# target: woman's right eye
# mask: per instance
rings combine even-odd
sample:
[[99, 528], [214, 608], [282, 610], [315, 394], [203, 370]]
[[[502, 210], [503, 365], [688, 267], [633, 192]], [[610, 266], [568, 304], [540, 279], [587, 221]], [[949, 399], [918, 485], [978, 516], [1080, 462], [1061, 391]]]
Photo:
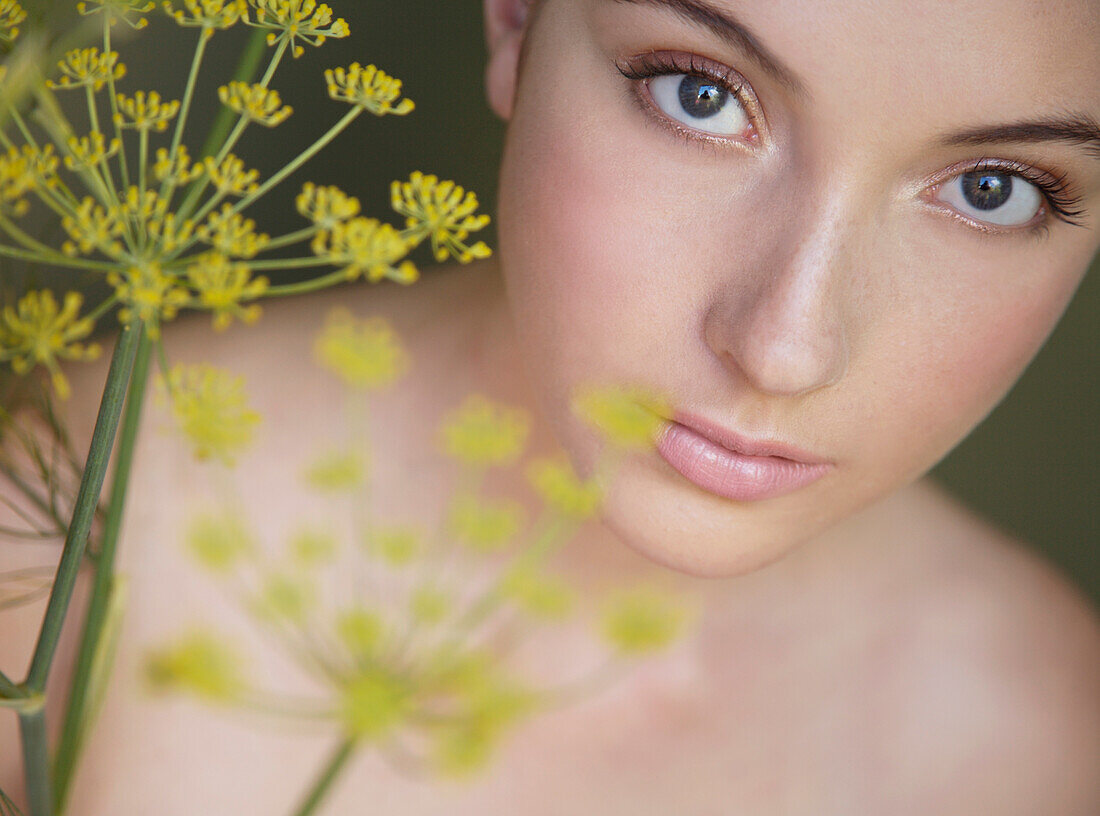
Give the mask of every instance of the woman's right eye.
[[705, 76], [685, 73], [669, 73], [651, 77], [646, 82], [653, 103], [663, 113], [678, 122], [706, 134], [724, 137], [740, 136], [751, 130], [751, 120], [744, 106], [735, 94], [718, 82]]

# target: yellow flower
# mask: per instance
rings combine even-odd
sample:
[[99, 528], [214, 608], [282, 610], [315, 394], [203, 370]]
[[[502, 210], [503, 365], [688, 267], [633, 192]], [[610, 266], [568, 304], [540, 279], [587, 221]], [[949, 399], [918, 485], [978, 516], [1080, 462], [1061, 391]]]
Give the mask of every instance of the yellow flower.
[[155, 2], [151, 0], [89, 0], [76, 3], [79, 14], [86, 16], [102, 12], [107, 14], [109, 22], [112, 26], [116, 21], [121, 20], [135, 30], [140, 30], [148, 25], [148, 20], [142, 16], [155, 8]]
[[312, 585], [303, 577], [299, 575], [294, 576], [274, 574], [267, 577], [259, 596], [253, 600], [253, 611], [259, 617], [266, 620], [283, 621], [298, 624], [302, 623], [314, 605], [316, 594]]
[[376, 390], [389, 386], [405, 373], [408, 367], [408, 356], [391, 326], [384, 318], [378, 317], [361, 320], [355, 318], [346, 309], [337, 309], [330, 312], [325, 326], [315, 341], [314, 352], [319, 364], [336, 374], [347, 385], [355, 389]]
[[369, 543], [370, 552], [392, 566], [399, 567], [409, 564], [421, 551], [421, 535], [417, 530], [406, 528], [386, 528], [374, 531]]
[[641, 389], [613, 387], [591, 387], [580, 390], [574, 397], [573, 406], [575, 412], [604, 435], [612, 443], [624, 448], [643, 448], [652, 447], [656, 436], [666, 422], [662, 415], [669, 411], [666, 403]]
[[156, 160], [153, 166], [154, 177], [160, 182], [170, 181], [174, 185], [183, 185], [195, 180], [202, 174], [204, 168], [202, 164], [192, 164], [186, 146], [180, 144], [173, 155], [167, 148], [159, 148], [156, 153]]
[[348, 280], [354, 280], [365, 274], [371, 283], [387, 278], [399, 283], [410, 284], [418, 280], [418, 271], [412, 263], [407, 261], [395, 266], [409, 252], [409, 245], [393, 227], [373, 219], [358, 217], [348, 221], [333, 224], [330, 231], [321, 231], [312, 242], [312, 252], [321, 257], [327, 257], [332, 264], [345, 266], [344, 272]]
[[667, 595], [649, 587], [639, 587], [615, 593], [606, 603], [601, 628], [604, 638], [622, 655], [636, 655], [661, 649], [668, 645], [681, 631], [685, 616], [684, 611]]
[[168, 212], [168, 201], [160, 197], [156, 191], [152, 190], [141, 191], [138, 186], [130, 186], [121, 198], [117, 211], [119, 216], [132, 222], [136, 225], [140, 225], [153, 218], [161, 218]]
[[310, 182], [303, 184], [302, 193], [296, 198], [296, 205], [300, 214], [309, 219], [322, 229], [329, 230], [338, 224], [357, 216], [360, 211], [360, 204], [359, 200], [346, 194], [335, 186], [319, 187]]
[[238, 697], [245, 688], [240, 659], [230, 647], [210, 633], [196, 630], [181, 637], [175, 645], [150, 652], [145, 661], [146, 678], [153, 689], [159, 691], [186, 691], [213, 701], [228, 702]]
[[326, 453], [314, 461], [305, 471], [305, 481], [316, 490], [326, 492], [353, 490], [361, 486], [365, 478], [365, 464], [361, 455], [353, 451], [337, 450]]
[[362, 607], [355, 607], [343, 611], [337, 616], [336, 629], [337, 636], [346, 649], [357, 659], [367, 658], [374, 654], [384, 640], [385, 628], [382, 618], [378, 613]]
[[10, 44], [18, 37], [20, 30], [18, 26], [26, 18], [26, 11], [14, 0], [0, 0], [0, 42]]
[[294, 110], [289, 106], [282, 106], [280, 95], [274, 90], [257, 83], [251, 85], [245, 82], [234, 81], [218, 89], [219, 99], [230, 109], [252, 121], [268, 127], [274, 127], [286, 120]]
[[0, 154], [0, 211], [22, 216], [27, 210], [29, 205], [24, 199], [25, 194], [35, 188], [38, 181], [31, 158], [25, 150], [21, 151], [13, 146], [6, 153]]
[[337, 549], [336, 539], [329, 533], [319, 530], [307, 528], [300, 530], [291, 538], [289, 545], [292, 557], [296, 564], [306, 567], [314, 566], [331, 560]]
[[[211, 37], [216, 29], [227, 29], [243, 18], [247, 20], [248, 7], [245, 0], [175, 0], [164, 0], [163, 7], [166, 13], [175, 19], [180, 26], [202, 27], [204, 37]], [[178, 8], [181, 3], [183, 8]]]
[[87, 136], [79, 138], [75, 136], [70, 137], [67, 142], [70, 155], [65, 157], [65, 166], [71, 170], [80, 170], [96, 166], [101, 162], [115, 155], [121, 147], [121, 141], [114, 137], [108, 144], [103, 133], [94, 130]]
[[62, 249], [65, 254], [73, 256], [79, 253], [88, 254], [96, 250], [113, 257], [118, 258], [124, 250], [122, 244], [115, 239], [123, 233], [124, 227], [118, 218], [117, 209], [106, 210], [91, 197], [86, 197], [76, 208], [72, 216], [65, 216], [62, 220], [62, 225], [73, 240], [64, 242]]
[[212, 157], [207, 157], [204, 161], [205, 170], [212, 183], [222, 193], [226, 195], [242, 196], [255, 192], [258, 187], [257, 180], [259, 176], [259, 171], [246, 169], [243, 161], [233, 154], [229, 154], [219, 163]]
[[548, 507], [569, 519], [582, 520], [594, 515], [602, 499], [602, 491], [595, 481], [581, 481], [568, 463], [546, 459], [533, 461], [526, 472], [531, 485]]
[[529, 415], [524, 411], [497, 404], [483, 396], [474, 394], [470, 396], [456, 409], [446, 417], [441, 428], [441, 443], [446, 454], [462, 462], [476, 466], [506, 466], [516, 461], [525, 447], [530, 425]]
[[213, 572], [225, 573], [232, 569], [241, 559], [255, 553], [255, 542], [251, 532], [239, 514], [231, 512], [216, 514], [206, 514], [198, 517], [189, 526], [186, 537], [187, 550], [200, 565]]
[[70, 50], [58, 64], [62, 75], [57, 81], [47, 81], [47, 87], [55, 89], [73, 89], [90, 85], [97, 92], [109, 81], [122, 79], [126, 72], [125, 66], [118, 62], [119, 53], [113, 51], [101, 52], [97, 47]]
[[194, 222], [189, 219], [180, 220], [175, 213], [168, 213], [162, 217], [149, 220], [145, 224], [148, 235], [162, 253], [171, 253], [188, 242], [194, 231]]
[[563, 580], [541, 573], [529, 567], [521, 567], [510, 570], [505, 576], [501, 586], [501, 591], [524, 611], [535, 617], [545, 619], [559, 619], [566, 616], [570, 611], [573, 603], [573, 593]]
[[179, 427], [191, 444], [195, 456], [200, 460], [217, 459], [228, 465], [233, 464], [235, 456], [250, 444], [261, 415], [248, 406], [242, 378], [206, 364], [176, 365], [169, 371], [167, 383], [172, 412]]
[[325, 77], [330, 97], [338, 101], [343, 101], [360, 107], [378, 116], [389, 114], [403, 116], [411, 112], [415, 107], [415, 103], [408, 98], [397, 101], [401, 93], [402, 82], [371, 65], [364, 67], [357, 62], [350, 65], [347, 69], [341, 68], [326, 70]]
[[145, 323], [150, 337], [156, 340], [160, 335], [160, 322], [174, 318], [180, 308], [190, 302], [190, 296], [187, 290], [179, 286], [175, 276], [164, 273], [158, 264], [151, 262], [140, 266], [131, 266], [124, 272], [113, 271], [107, 275], [107, 283], [114, 287], [119, 298], [125, 305], [119, 312], [120, 321], [127, 324], [139, 319]]
[[147, 131], [151, 130], [164, 131], [168, 128], [169, 122], [178, 114], [180, 107], [180, 101], [163, 101], [157, 91], [137, 91], [132, 98], [120, 93], [116, 94], [118, 113], [114, 118], [119, 127]]
[[451, 598], [447, 593], [430, 584], [426, 584], [416, 588], [411, 594], [409, 611], [415, 622], [432, 625], [441, 622], [448, 614], [452, 607]]
[[188, 279], [191, 286], [198, 294], [201, 306], [211, 310], [214, 315], [213, 325], [215, 330], [221, 331], [227, 328], [235, 317], [246, 324], [252, 324], [260, 317], [261, 308], [258, 304], [242, 305], [242, 301], [252, 300], [262, 296], [268, 287], [268, 280], [263, 277], [252, 278], [247, 264], [230, 262], [228, 258], [215, 251], [199, 256], [195, 264], [188, 268]]
[[333, 20], [332, 9], [326, 4], [319, 4], [314, 0], [250, 0], [255, 12], [255, 21], [248, 24], [270, 30], [266, 38], [269, 46], [283, 41], [287, 42], [295, 58], [300, 57], [304, 50], [298, 43], [299, 39], [312, 46], [320, 46], [328, 38], [345, 38], [351, 33], [344, 18]]
[[412, 689], [409, 681], [376, 668], [363, 670], [342, 688], [339, 709], [339, 719], [350, 737], [365, 739], [381, 739], [403, 722], [413, 708]]
[[441, 181], [435, 176], [414, 172], [408, 182], [393, 182], [391, 186], [391, 205], [396, 212], [406, 217], [406, 238], [415, 244], [429, 237], [436, 260], [443, 261], [449, 256], [463, 263], [487, 257], [492, 253], [485, 243], [479, 242], [471, 246], [465, 243], [471, 232], [482, 230], [490, 221], [489, 216], [473, 214], [479, 205], [476, 195], [451, 181]]
[[429, 724], [434, 764], [439, 771], [452, 775], [466, 774], [484, 765], [507, 728], [514, 725], [518, 719], [531, 713], [535, 706], [535, 697], [517, 682], [505, 676], [498, 659], [479, 651], [446, 661], [448, 667], [441, 673], [427, 678], [429, 685], [425, 692], [437, 695], [451, 715], [441, 722]]
[[95, 326], [91, 320], [78, 317], [83, 298], [78, 292], [67, 292], [60, 310], [52, 292], [45, 290], [28, 292], [15, 307], [6, 306], [0, 314], [0, 360], [10, 360], [13, 370], [18, 374], [24, 374], [36, 365], [43, 365], [50, 371], [54, 388], [60, 398], [67, 399], [70, 393], [69, 385], [58, 364], [58, 359], [85, 360], [94, 359], [101, 351], [97, 344], [84, 345], [78, 342], [88, 336]]
[[475, 552], [488, 553], [499, 551], [517, 534], [523, 523], [524, 514], [522, 506], [512, 501], [491, 501], [468, 495], [461, 495], [452, 504], [449, 522], [452, 533], [461, 542]]
[[199, 227], [196, 232], [199, 239], [210, 244], [219, 252], [225, 255], [241, 258], [251, 258], [263, 250], [270, 239], [267, 234], [255, 232], [255, 221], [234, 212], [231, 205], [225, 203], [220, 212], [212, 212], [209, 216], [206, 224]]

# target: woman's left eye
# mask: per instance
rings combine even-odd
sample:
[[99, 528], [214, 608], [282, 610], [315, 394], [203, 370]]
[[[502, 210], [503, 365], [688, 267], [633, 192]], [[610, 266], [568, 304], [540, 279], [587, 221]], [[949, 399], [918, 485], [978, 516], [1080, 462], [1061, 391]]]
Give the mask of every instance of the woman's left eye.
[[1007, 227], [1024, 226], [1033, 221], [1042, 208], [1044, 201], [1043, 194], [1036, 185], [1015, 174], [993, 170], [977, 170], [958, 175], [942, 185], [935, 198], [949, 205], [972, 220], [991, 225]]
[[738, 97], [719, 83], [704, 76], [682, 73], [671, 73], [651, 77], [646, 83], [654, 104], [667, 116], [701, 132], [718, 136], [735, 136], [745, 133], [751, 126], [750, 117]]

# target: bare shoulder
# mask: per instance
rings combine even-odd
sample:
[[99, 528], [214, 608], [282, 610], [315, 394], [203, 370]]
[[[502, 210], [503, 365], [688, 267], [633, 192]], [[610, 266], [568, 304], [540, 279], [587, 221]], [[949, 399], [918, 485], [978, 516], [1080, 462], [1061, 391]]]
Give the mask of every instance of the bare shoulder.
[[878, 669], [904, 705], [899, 708], [896, 747], [900, 768], [912, 768], [912, 778], [904, 781], [926, 812], [1080, 816], [1100, 813], [1100, 619], [1087, 597], [1031, 548], [996, 531], [935, 488], [921, 484], [908, 499], [920, 518], [921, 542], [931, 556], [921, 578], [898, 611], [894, 660]]

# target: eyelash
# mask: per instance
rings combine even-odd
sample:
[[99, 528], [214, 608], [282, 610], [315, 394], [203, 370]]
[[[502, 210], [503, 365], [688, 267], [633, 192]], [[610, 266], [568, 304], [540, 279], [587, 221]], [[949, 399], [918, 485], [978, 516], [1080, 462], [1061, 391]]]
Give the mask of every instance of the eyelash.
[[[993, 172], [1018, 177], [1038, 188], [1043, 196], [1048, 217], [1031, 227], [1031, 231], [1037, 234], [1043, 234], [1049, 229], [1051, 217], [1073, 226], [1083, 227], [1086, 211], [1080, 207], [1081, 197], [1072, 193], [1065, 173], [1051, 173], [1018, 161], [983, 158], [957, 168], [953, 168], [952, 173], [934, 186], [939, 187], [969, 173]], [[1002, 228], [997, 231], [1012, 232], [1020, 228]]]
[[[748, 82], [733, 69], [694, 54], [671, 52], [650, 52], [636, 56], [617, 60], [615, 65], [620, 74], [633, 82], [642, 82], [656, 77], [673, 74], [686, 74], [701, 77], [719, 85], [732, 95], [745, 110], [754, 131], [754, 140], [761, 134], [759, 104], [753, 94], [746, 87]], [[708, 144], [730, 142], [728, 138], [698, 132], [668, 119], [668, 124], [684, 135]], [[646, 101], [646, 108], [653, 108], [652, 102]]]
[[[687, 74], [701, 77], [719, 84], [735, 97], [744, 108], [757, 136], [761, 132], [759, 104], [751, 91], [746, 91], [747, 81], [733, 69], [694, 54], [666, 52], [651, 52], [617, 60], [615, 66], [623, 77], [634, 82], [642, 82], [655, 77], [672, 74]], [[1051, 173], [1017, 161], [984, 158], [958, 168], [935, 186], [941, 186], [967, 173], [980, 172], [997, 172], [1018, 177], [1036, 186], [1042, 192], [1048, 216], [1028, 230], [1033, 234], [1040, 235], [1049, 230], [1051, 217], [1073, 226], [1084, 226], [1085, 211], [1079, 207], [1082, 198], [1071, 193], [1066, 174]], [[696, 132], [678, 123], [668, 121], [676, 131], [704, 143], [712, 144], [729, 140], [724, 138]], [[652, 103], [646, 102], [646, 108], [652, 108]]]

